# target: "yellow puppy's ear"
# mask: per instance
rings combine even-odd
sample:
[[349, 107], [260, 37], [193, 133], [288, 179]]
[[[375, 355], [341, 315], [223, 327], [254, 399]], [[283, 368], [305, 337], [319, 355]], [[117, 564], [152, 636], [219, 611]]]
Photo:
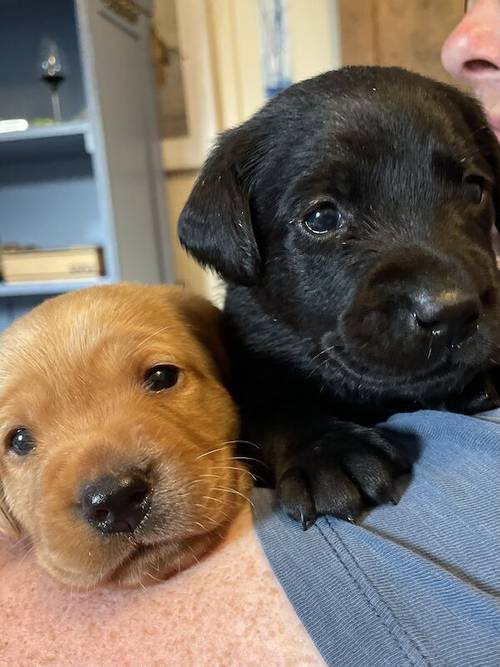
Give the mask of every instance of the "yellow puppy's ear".
[[209, 353], [215, 363], [222, 381], [227, 383], [230, 374], [229, 361], [225, 346], [223, 327], [223, 314], [219, 309], [206, 299], [183, 289], [178, 292], [179, 297], [179, 304], [182, 316], [199, 342]]
[[2, 486], [1, 479], [0, 481], [0, 535], [5, 535], [12, 538], [20, 537], [20, 528], [9, 510]]

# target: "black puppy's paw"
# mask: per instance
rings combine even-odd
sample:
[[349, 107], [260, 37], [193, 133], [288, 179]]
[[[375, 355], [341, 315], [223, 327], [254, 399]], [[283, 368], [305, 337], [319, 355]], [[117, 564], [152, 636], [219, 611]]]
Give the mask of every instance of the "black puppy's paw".
[[301, 523], [304, 530], [312, 526], [319, 515], [331, 515], [354, 522], [366, 506], [372, 506], [388, 502], [397, 502], [394, 496], [394, 479], [411, 471], [411, 461], [407, 451], [381, 430], [345, 423], [337, 423], [328, 433], [292, 452], [277, 483], [277, 491], [280, 504], [287, 514]]

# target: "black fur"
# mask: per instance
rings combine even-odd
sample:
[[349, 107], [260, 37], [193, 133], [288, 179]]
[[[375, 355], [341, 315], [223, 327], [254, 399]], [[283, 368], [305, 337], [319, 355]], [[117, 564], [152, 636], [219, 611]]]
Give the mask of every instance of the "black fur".
[[[365, 504], [381, 503], [391, 498], [394, 478], [409, 469], [411, 456], [374, 425], [396, 411], [446, 407], [466, 412], [498, 404], [491, 378], [499, 348], [498, 295], [499, 279], [489, 233], [500, 214], [499, 149], [478, 104], [455, 89], [397, 68], [353, 67], [331, 72], [288, 88], [242, 126], [223, 134], [208, 160], [180, 217], [180, 241], [199, 261], [214, 268], [229, 283], [225, 309], [236, 382], [235, 392], [243, 410], [243, 438], [259, 443], [284, 508], [307, 527], [322, 512], [354, 520]], [[477, 304], [469, 334], [443, 337], [433, 322], [424, 324], [415, 309], [436, 295], [456, 294]], [[336, 207], [342, 216], [337, 230], [317, 236], [303, 224], [317, 205]]]

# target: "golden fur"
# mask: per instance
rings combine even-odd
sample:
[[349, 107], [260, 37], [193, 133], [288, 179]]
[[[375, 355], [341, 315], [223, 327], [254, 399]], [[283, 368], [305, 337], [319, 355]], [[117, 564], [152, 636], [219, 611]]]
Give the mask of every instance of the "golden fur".
[[[39, 563], [57, 579], [73, 586], [88, 587], [107, 582], [134, 585], [163, 578], [187, 566], [211, 546], [234, 517], [248, 486], [244, 468], [232, 455], [239, 428], [238, 412], [223, 384], [224, 358], [218, 331], [220, 312], [206, 301], [175, 287], [120, 284], [83, 290], [52, 298], [12, 324], [0, 338], [0, 533], [29, 534]], [[151, 510], [134, 534], [103, 535], [86, 523], [78, 512], [81, 487], [99, 476], [130, 468], [146, 471], [155, 480]], [[148, 392], [142, 383], [146, 370], [160, 363], [174, 364], [181, 369], [177, 385], [158, 393]], [[27, 456], [19, 456], [9, 448], [9, 436], [22, 425], [35, 436], [36, 448]]]

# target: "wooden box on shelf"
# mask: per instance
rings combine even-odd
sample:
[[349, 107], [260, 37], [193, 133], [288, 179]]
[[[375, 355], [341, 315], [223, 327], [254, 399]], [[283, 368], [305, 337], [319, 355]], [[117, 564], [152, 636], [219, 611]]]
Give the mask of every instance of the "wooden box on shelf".
[[69, 248], [10, 250], [2, 252], [0, 270], [4, 283], [27, 282], [96, 278], [104, 274], [101, 248], [94, 247], [76, 246]]

